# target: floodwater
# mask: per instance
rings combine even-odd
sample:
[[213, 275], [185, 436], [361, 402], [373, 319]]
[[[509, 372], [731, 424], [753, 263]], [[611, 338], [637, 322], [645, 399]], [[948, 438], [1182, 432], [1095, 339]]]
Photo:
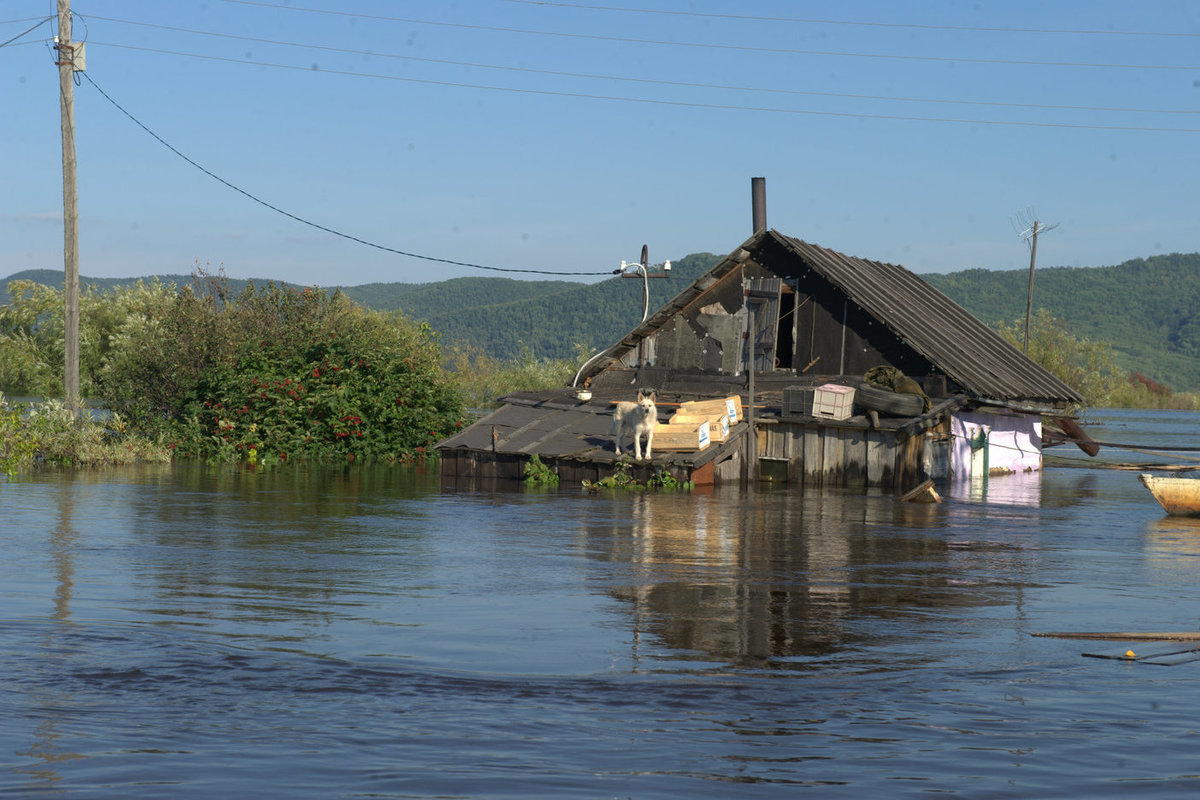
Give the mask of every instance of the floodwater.
[[[961, 487], [941, 505], [905, 505], [884, 494], [783, 491], [591, 495], [576, 487], [479, 491], [441, 487], [437, 475], [403, 468], [254, 472], [175, 466], [43, 475], [0, 484], [0, 794], [24, 797], [486, 798], [905, 797], [944, 795], [975, 798], [1192, 797], [1200, 793], [1200, 661], [1173, 665], [1083, 657], [1186, 649], [1192, 645], [1033, 637], [1039, 632], [1200, 630], [1200, 523], [1166, 519], [1132, 472], [1071, 467], [990, 481], [987, 492]], [[1092, 435], [1105, 441], [1200, 445], [1200, 415], [1103, 413]], [[1162, 459], [1121, 452], [1118, 461]]]

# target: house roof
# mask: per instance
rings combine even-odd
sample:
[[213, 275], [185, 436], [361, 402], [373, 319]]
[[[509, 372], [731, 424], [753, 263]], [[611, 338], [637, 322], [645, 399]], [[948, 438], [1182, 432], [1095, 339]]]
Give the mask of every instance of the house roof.
[[[504, 397], [502, 406], [436, 446], [440, 450], [462, 449], [486, 452], [588, 461], [614, 464], [621, 460], [613, 451], [612, 418], [617, 395], [598, 396], [588, 403], [578, 400], [571, 389], [551, 389], [538, 392], [515, 392]], [[654, 464], [679, 463], [695, 467], [726, 456], [737, 444], [738, 438], [746, 428], [745, 422], [733, 427], [726, 442], [712, 445], [701, 451], [669, 452], [658, 450], [653, 460]], [[670, 411], [660, 408], [660, 422], [667, 419]]]
[[[747, 260], [768, 249], [781, 248], [784, 259], [795, 259], [797, 267], [814, 271], [826, 279], [854, 303], [979, 400], [1012, 403], [1074, 404], [1084, 402], [1081, 396], [947, 296], [902, 266], [853, 257], [770, 230], [757, 233], [595, 360], [580, 378], [596, 375], [656, 331], [710, 287]], [[770, 260], [777, 265], [778, 256]]]

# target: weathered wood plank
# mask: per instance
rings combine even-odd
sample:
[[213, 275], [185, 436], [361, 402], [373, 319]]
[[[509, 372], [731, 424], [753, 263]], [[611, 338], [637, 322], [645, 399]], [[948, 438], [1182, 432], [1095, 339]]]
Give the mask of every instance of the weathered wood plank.
[[885, 449], [883, 441], [883, 435], [877, 431], [868, 431], [866, 437], [866, 464], [867, 474], [866, 478], [868, 486], [880, 486], [883, 469], [883, 461]]
[[803, 435], [804, 471], [804, 485], [809, 486], [821, 486], [823, 482], [823, 458], [824, 452], [821, 437], [818, 429], [806, 428]]
[[804, 440], [803, 429], [792, 427], [789, 438], [788, 447], [788, 456], [790, 460], [789, 470], [790, 482], [797, 484], [803, 484], [804, 480], [805, 461], [803, 444]]
[[832, 486], [840, 486], [842, 481], [844, 469], [844, 450], [839, 432], [835, 429], [821, 428], [822, 440], [823, 485]]
[[925, 435], [919, 434], [905, 438], [901, 444], [901, 453], [897, 486], [904, 491], [911, 488], [924, 479], [922, 463]]
[[842, 429], [841, 434], [843, 453], [843, 485], [849, 488], [861, 488], [867, 486], [867, 464], [866, 431], [854, 429]]
[[873, 431], [868, 433], [869, 445], [871, 452], [869, 458], [868, 479], [872, 485], [887, 488], [893, 488], [896, 484], [895, 475], [897, 452], [894, 435], [888, 432], [878, 431]]

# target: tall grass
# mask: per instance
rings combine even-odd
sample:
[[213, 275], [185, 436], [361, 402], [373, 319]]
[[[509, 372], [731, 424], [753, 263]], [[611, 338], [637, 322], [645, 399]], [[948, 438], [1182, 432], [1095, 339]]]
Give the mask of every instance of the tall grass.
[[171, 451], [164, 443], [130, 431], [121, 416], [113, 414], [102, 420], [84, 413], [75, 418], [61, 401], [53, 400], [25, 405], [8, 403], [0, 394], [0, 473], [12, 476], [39, 467], [92, 467], [151, 462], [162, 463], [171, 461]]
[[457, 347], [450, 354], [450, 371], [465, 399], [468, 408], [481, 410], [498, 407], [501, 396], [516, 391], [527, 391], [563, 387], [569, 385], [579, 367], [588, 356], [586, 348], [579, 345], [576, 359], [548, 359], [535, 357], [529, 348], [524, 348], [517, 359], [510, 360], [493, 358], [476, 347]]

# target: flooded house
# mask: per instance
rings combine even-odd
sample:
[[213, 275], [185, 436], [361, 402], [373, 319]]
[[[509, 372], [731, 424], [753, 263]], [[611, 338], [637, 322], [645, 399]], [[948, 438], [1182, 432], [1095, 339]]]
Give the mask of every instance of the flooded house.
[[[763, 228], [627, 334], [584, 365], [571, 386], [539, 392], [517, 392], [504, 397], [501, 407], [440, 444], [442, 478], [453, 482], [483, 478], [521, 478], [525, 464], [535, 455], [567, 482], [596, 481], [621, 468], [642, 479], [665, 472], [698, 485], [774, 481], [800, 486], [875, 487], [904, 493], [926, 481], [945, 483], [1042, 468], [1042, 418], [1068, 418], [1083, 398], [956, 303], [904, 267], [851, 256]], [[615, 454], [611, 423], [616, 401], [633, 400], [641, 388], [655, 391], [659, 418], [651, 460], [638, 462]]]

